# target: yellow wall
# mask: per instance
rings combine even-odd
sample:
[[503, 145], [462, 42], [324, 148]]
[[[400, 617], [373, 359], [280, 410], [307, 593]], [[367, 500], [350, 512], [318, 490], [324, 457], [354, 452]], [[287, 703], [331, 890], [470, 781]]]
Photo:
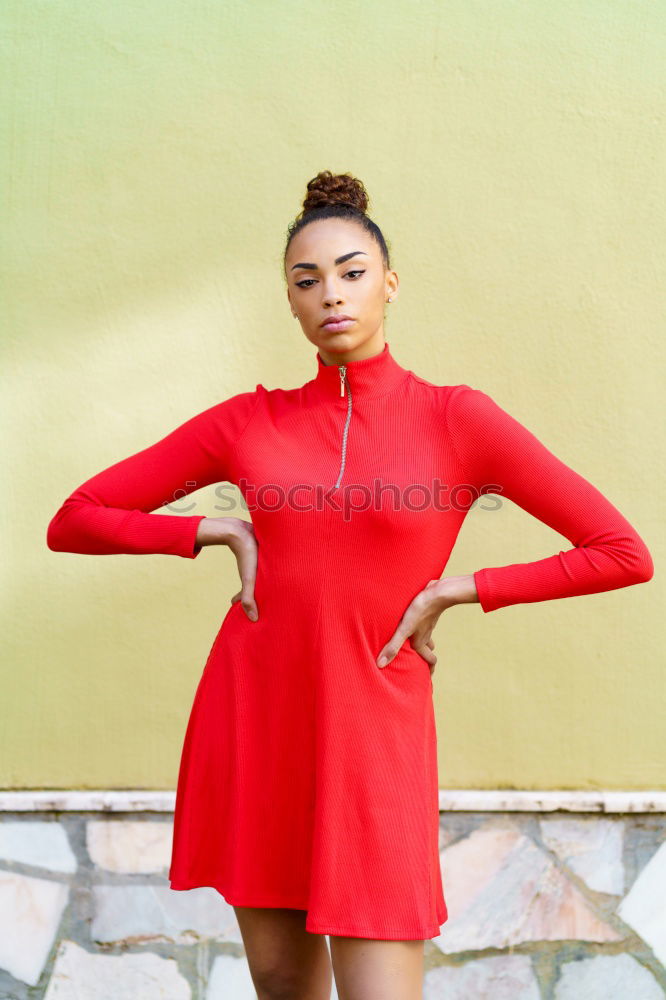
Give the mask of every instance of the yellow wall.
[[[435, 687], [442, 787], [663, 788], [666, 747], [663, 658], [663, 422], [659, 390], [664, 374], [664, 108], [666, 8], [653, 2], [365, 1], [299, 3], [150, 0], [121, 5], [89, 0], [15, 0], [4, 4], [3, 222], [10, 251], [3, 304], [4, 526], [4, 606], [0, 757], [4, 787], [174, 787], [184, 728], [208, 649], [239, 582], [230, 550], [209, 548], [196, 562], [164, 556], [89, 557], [48, 551], [45, 526], [69, 492], [95, 472], [151, 443], [193, 414], [241, 390], [303, 384], [316, 370], [315, 351], [289, 312], [280, 266], [286, 227], [299, 208], [307, 181], [322, 168], [361, 176], [371, 196], [370, 213], [385, 231], [401, 281], [400, 299], [390, 307], [386, 335], [397, 361], [439, 385], [465, 382], [485, 390], [611, 499], [645, 538], [657, 566], [650, 584], [598, 595], [483, 612], [477, 604], [451, 609], [437, 625]], [[570, 543], [508, 502], [500, 514], [470, 513], [447, 571], [453, 574], [549, 555]], [[214, 514], [212, 487], [194, 495], [198, 512]]]

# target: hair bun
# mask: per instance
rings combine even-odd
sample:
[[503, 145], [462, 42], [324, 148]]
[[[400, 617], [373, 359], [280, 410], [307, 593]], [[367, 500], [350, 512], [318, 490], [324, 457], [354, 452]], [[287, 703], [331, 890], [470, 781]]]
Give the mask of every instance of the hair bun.
[[342, 174], [332, 174], [329, 170], [320, 172], [307, 183], [307, 194], [303, 203], [303, 213], [328, 205], [348, 205], [360, 213], [365, 214], [368, 206], [368, 198], [366, 190], [362, 182], [348, 173]]
[[327, 170], [320, 172], [307, 183], [307, 191], [302, 210], [288, 226], [286, 243], [283, 260], [285, 277], [288, 281], [287, 258], [292, 239], [305, 227], [320, 220], [341, 219], [360, 227], [378, 244], [385, 270], [390, 268], [389, 248], [381, 231], [374, 221], [367, 214], [369, 199], [363, 183], [357, 178], [348, 173], [334, 174]]

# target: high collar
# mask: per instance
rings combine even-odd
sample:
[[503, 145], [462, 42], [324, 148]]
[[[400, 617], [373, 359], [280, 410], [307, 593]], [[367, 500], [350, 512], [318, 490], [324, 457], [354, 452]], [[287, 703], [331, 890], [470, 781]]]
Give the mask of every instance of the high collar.
[[347, 392], [341, 393], [341, 376], [340, 369], [344, 364], [347, 379], [353, 399], [374, 397], [386, 394], [403, 381], [408, 376], [408, 370], [399, 365], [390, 352], [389, 344], [386, 340], [382, 352], [364, 359], [328, 364], [323, 361], [318, 350], [316, 354], [317, 366], [317, 373], [312, 382], [314, 390], [323, 397], [339, 398]]

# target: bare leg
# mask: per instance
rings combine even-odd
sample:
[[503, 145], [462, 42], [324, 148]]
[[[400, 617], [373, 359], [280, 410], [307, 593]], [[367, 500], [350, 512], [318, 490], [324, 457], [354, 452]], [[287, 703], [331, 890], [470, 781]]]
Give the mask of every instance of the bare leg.
[[306, 911], [294, 909], [234, 906], [252, 978], [259, 1000], [330, 1000], [332, 984], [332, 966], [325, 936], [311, 933], [305, 930]]
[[330, 935], [331, 956], [339, 1000], [422, 1000], [423, 988], [424, 940], [391, 941]]

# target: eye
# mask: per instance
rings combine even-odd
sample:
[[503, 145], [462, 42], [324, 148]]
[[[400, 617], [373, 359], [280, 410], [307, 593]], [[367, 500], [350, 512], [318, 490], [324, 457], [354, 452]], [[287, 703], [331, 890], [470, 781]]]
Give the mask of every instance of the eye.
[[[296, 286], [304, 288], [310, 287], [310, 284], [314, 282], [314, 279], [305, 279], [299, 282], [296, 282]], [[347, 272], [346, 277], [352, 275], [362, 275], [366, 271], [357, 269]], [[358, 280], [358, 278], [354, 278], [351, 280]]]

